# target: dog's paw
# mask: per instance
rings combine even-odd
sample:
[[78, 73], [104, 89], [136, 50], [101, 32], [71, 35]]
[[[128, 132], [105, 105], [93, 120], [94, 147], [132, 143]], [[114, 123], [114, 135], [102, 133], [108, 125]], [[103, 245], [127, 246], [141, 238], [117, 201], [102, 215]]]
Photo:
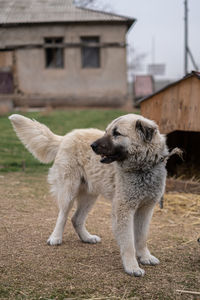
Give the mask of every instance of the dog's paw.
[[145, 275], [145, 271], [143, 269], [139, 268], [136, 270], [134, 270], [133, 275], [136, 277], [143, 277]]
[[154, 265], [152, 266], [157, 265], [161, 262], [156, 258], [156, 257], [152, 255], [147, 255], [149, 256], [139, 257], [139, 259], [140, 263], [144, 265]]
[[58, 238], [56, 237], [50, 236], [48, 240], [47, 239], [47, 244], [52, 246], [53, 245], [57, 245], [57, 246], [62, 244], [62, 238]]
[[142, 269], [138, 267], [138, 268], [131, 270], [130, 270], [126, 268], [125, 271], [126, 273], [132, 276], [139, 277], [143, 277], [145, 275], [145, 271]]
[[95, 235], [89, 235], [89, 236], [81, 240], [85, 243], [95, 244], [101, 242], [101, 238], [99, 236]]

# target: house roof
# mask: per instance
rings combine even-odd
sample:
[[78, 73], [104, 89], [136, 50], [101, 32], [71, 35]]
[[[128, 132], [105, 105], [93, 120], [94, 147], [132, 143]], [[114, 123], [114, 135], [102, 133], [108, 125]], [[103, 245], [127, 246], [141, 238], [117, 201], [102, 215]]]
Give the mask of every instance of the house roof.
[[180, 82], [185, 80], [191, 77], [195, 77], [200, 80], [200, 72], [194, 71], [192, 71], [192, 72], [188, 74], [179, 80], [176, 81], [169, 84], [163, 88], [150, 95], [139, 100], [137, 103], [140, 103], [147, 100], [160, 93], [164, 91], [173, 86], [174, 86]]
[[110, 13], [93, 10], [75, 6], [72, 0], [0, 0], [0, 24], [3, 25], [19, 24], [30, 23], [49, 23], [72, 22], [123, 22], [127, 24], [128, 28], [133, 24], [136, 20], [132, 18]]

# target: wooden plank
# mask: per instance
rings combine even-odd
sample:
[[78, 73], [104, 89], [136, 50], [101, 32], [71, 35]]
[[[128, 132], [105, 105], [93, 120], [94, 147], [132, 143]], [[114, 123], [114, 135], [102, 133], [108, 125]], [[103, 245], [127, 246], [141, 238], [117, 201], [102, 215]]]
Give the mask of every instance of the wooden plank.
[[27, 49], [25, 50], [33, 49], [38, 48], [36, 49], [49, 48], [80, 48], [86, 46], [84, 47], [89, 47], [94, 48], [92, 47], [107, 48], [125, 48], [126, 46], [126, 44], [122, 42], [123, 43], [118, 42], [108, 43], [85, 43], [79, 42], [81, 43], [64, 43], [52, 44], [48, 43], [36, 44], [30, 44], [8, 45], [0, 47], [0, 51], [7, 51], [19, 49]]
[[192, 81], [191, 85], [192, 85], [191, 97], [189, 100], [188, 108], [189, 112], [189, 116], [188, 129], [186, 130], [195, 131], [200, 131], [200, 80], [195, 77], [191, 77]]
[[189, 106], [191, 97], [192, 87], [192, 78], [189, 78], [179, 83], [179, 87], [178, 104], [177, 124], [177, 128], [180, 130], [188, 130], [189, 120]]
[[141, 103], [141, 114], [145, 117], [153, 120], [159, 125], [160, 125], [161, 119], [161, 110], [162, 102], [160, 94], [158, 94], [154, 96], [154, 97], [147, 100]]
[[161, 132], [166, 133], [168, 133], [177, 129], [176, 120], [177, 104], [178, 84], [177, 84], [164, 91], [162, 99], [162, 109], [161, 113], [162, 115], [161, 119], [160, 128]]

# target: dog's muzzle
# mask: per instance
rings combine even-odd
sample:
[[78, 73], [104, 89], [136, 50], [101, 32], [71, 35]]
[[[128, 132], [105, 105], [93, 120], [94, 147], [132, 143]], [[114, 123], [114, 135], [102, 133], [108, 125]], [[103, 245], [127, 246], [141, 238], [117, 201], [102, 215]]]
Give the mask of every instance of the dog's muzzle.
[[102, 150], [102, 149], [97, 142], [95, 142], [91, 144], [91, 147], [92, 149], [95, 153], [96, 154], [101, 156], [100, 162], [103, 163], [110, 163], [114, 161], [116, 159], [109, 157], [107, 156], [109, 155], [105, 155]]
[[121, 161], [125, 159], [126, 157], [126, 153], [123, 149], [122, 147], [114, 147], [111, 142], [108, 138], [103, 137], [103, 138], [97, 140], [91, 144], [91, 147], [92, 149], [96, 154], [101, 156], [100, 162], [106, 164], [113, 163], [111, 162], [117, 161]]

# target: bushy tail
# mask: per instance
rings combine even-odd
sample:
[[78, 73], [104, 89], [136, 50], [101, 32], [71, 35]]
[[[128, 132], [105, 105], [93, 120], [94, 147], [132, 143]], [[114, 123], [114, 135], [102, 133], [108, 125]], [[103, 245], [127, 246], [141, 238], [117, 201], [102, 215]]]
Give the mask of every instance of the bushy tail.
[[29, 151], [40, 161], [44, 163], [48, 163], [54, 160], [56, 156], [58, 149], [63, 137], [53, 134], [48, 127], [36, 121], [17, 114], [12, 114], [9, 118], [17, 135], [22, 142]]

